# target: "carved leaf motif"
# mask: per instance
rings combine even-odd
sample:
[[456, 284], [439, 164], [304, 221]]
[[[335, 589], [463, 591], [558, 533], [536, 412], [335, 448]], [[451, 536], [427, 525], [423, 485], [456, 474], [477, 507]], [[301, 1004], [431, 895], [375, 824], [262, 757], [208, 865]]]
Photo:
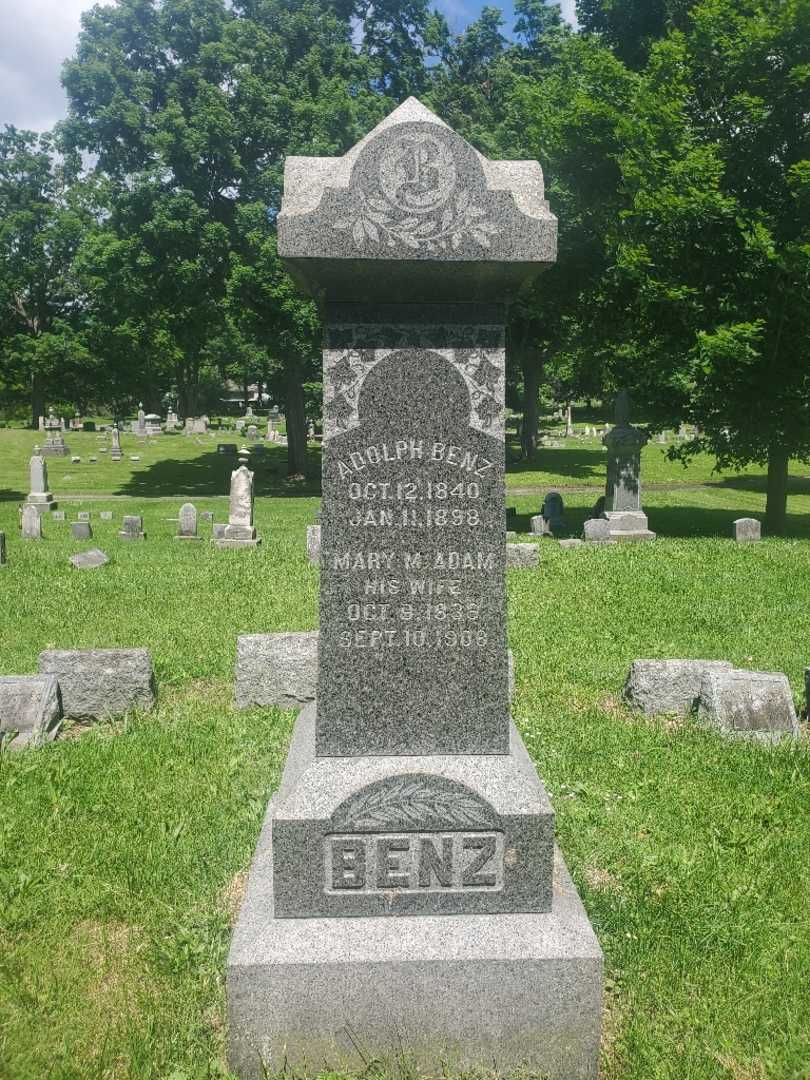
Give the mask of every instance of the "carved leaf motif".
[[445, 828], [486, 827], [491, 824], [490, 816], [475, 797], [460, 790], [437, 790], [435, 786], [421, 777], [402, 777], [370, 792], [362, 799], [354, 803], [349, 812], [349, 824], [357, 828], [374, 829], [401, 828], [408, 825], [418, 828], [432, 827]]

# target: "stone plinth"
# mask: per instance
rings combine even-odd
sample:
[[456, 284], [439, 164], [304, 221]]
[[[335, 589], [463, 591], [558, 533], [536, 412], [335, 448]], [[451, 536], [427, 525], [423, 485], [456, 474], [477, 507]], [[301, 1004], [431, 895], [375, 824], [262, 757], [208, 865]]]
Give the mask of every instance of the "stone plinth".
[[438, 1075], [445, 1064], [456, 1072], [485, 1066], [504, 1075], [522, 1068], [553, 1080], [596, 1080], [602, 1005], [602, 953], [559, 852], [554, 860], [552, 904], [547, 913], [274, 919], [272, 805], [258, 847], [229, 958], [227, 978], [231, 1067], [246, 1080], [260, 1080], [264, 1066], [272, 1073], [289, 1066], [297, 1069], [363, 1071], [365, 1053], [394, 1064], [404, 1056], [421, 1074]]
[[506, 572], [511, 550], [534, 566], [538, 547], [506, 544], [504, 411], [506, 306], [522, 286], [556, 258], [556, 222], [544, 199], [542, 171], [534, 162], [489, 162], [412, 98], [340, 159], [288, 158], [279, 224], [279, 253], [307, 292], [321, 301], [324, 324], [324, 405], [317, 700], [300, 715], [281, 783], [268, 814], [228, 963], [231, 1066], [243, 1077], [260, 1076], [262, 1067], [357, 1068], [361, 1058], [413, 1057], [423, 1069], [525, 1066], [558, 1078], [596, 1077], [601, 1007], [601, 952], [562, 865], [554, 865], [554, 815], [536, 770], [511, 722], [506, 622]]

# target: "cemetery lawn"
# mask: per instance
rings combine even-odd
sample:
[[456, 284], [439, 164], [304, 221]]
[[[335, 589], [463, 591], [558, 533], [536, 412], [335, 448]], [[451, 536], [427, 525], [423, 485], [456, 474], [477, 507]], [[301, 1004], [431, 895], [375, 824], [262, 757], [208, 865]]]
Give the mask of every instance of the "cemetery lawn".
[[[49, 647], [150, 647], [160, 690], [157, 710], [69, 735], [35, 753], [0, 753], [0, 1075], [5, 1080], [116, 1078], [191, 1080], [226, 1076], [224, 966], [231, 930], [268, 797], [278, 783], [294, 716], [274, 709], [233, 710], [232, 689], [237, 634], [317, 627], [317, 572], [306, 561], [304, 533], [318, 508], [316, 483], [286, 484], [282, 450], [268, 450], [255, 512], [264, 543], [257, 551], [218, 551], [208, 542], [181, 545], [172, 540], [178, 508], [186, 497], [225, 520], [224, 464], [210, 448], [220, 442], [168, 437], [143, 450], [141, 463], [49, 464], [52, 491], [76, 497], [61, 508], [91, 510], [94, 541], [73, 543], [66, 524], [44, 519], [45, 542], [21, 542], [15, 526], [34, 432], [0, 432], [0, 526], [8, 538], [9, 565], [0, 570], [0, 674], [35, 672], [38, 652]], [[636, 657], [721, 657], [743, 667], [784, 671], [803, 707], [803, 669], [810, 661], [810, 491], [791, 494], [789, 537], [740, 548], [727, 539], [734, 516], [762, 513], [764, 498], [756, 476], [726, 487], [649, 492], [645, 499], [656, 544], [564, 551], [544, 540], [538, 571], [509, 573], [509, 634], [517, 665], [516, 720], [553, 798], [560, 845], [606, 954], [607, 986], [602, 1071], [607, 1080], [799, 1078], [810, 1075], [807, 974], [810, 969], [810, 760], [806, 727], [798, 744], [772, 749], [729, 743], [687, 721], [638, 719], [618, 698], [629, 663]], [[112, 563], [98, 571], [74, 572], [66, 557], [93, 545], [107, 551]], [[143, 513], [148, 541], [124, 545], [115, 536], [123, 513]], [[568, 524], [577, 535], [594, 495], [565, 495]], [[523, 531], [542, 496], [510, 497]], [[567, 465], [549, 460], [549, 469], [577, 484]], [[114, 511], [114, 522], [99, 521], [102, 509]]]

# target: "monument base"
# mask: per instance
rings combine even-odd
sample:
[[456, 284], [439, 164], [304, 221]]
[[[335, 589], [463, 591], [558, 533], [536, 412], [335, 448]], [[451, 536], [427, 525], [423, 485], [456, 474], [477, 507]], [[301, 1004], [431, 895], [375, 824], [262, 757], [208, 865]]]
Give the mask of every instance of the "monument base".
[[46, 445], [40, 449], [40, 455], [44, 457], [53, 456], [57, 456], [62, 457], [70, 455], [70, 449], [65, 445], [54, 445], [50, 446]]
[[27, 498], [26, 503], [35, 507], [40, 515], [57, 508], [58, 504], [51, 493], [31, 493]]
[[642, 542], [656, 539], [656, 534], [648, 529], [648, 522], [647, 515], [642, 511], [605, 511], [602, 516], [608, 521], [611, 539], [617, 542]]
[[173, 540], [180, 541], [195, 541], [199, 542], [203, 540], [203, 536], [187, 536], [175, 535]]
[[521, 1067], [553, 1080], [589, 1080], [597, 1077], [602, 1009], [602, 952], [559, 852], [555, 852], [552, 911], [544, 914], [457, 915], [339, 918], [275, 918], [272, 903], [272, 803], [261, 835], [227, 963], [230, 1068], [243, 1080], [253, 1080], [282, 1069], [363, 1071], [371, 1060], [395, 1063], [403, 1060], [420, 1072], [441, 1076], [443, 1066], [456, 1070], [479, 1068], [505, 1073]]
[[217, 547], [222, 549], [233, 548], [254, 548], [261, 544], [261, 538], [249, 539], [234, 539], [220, 538], [213, 540]]

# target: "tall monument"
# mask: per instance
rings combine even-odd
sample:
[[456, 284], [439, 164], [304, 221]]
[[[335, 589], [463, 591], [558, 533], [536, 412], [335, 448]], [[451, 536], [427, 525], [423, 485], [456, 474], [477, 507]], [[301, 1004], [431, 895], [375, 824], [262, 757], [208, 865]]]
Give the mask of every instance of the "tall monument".
[[624, 542], [633, 542], [655, 540], [656, 534], [648, 529], [648, 519], [641, 506], [641, 452], [649, 438], [647, 432], [631, 425], [629, 421], [630, 409], [630, 399], [627, 391], [623, 390], [618, 393], [615, 403], [615, 426], [601, 439], [607, 450], [607, 469], [604, 517], [608, 522], [611, 539]]
[[298, 718], [281, 784], [268, 809], [228, 962], [231, 1066], [244, 1078], [290, 1066], [357, 1068], [365, 1058], [392, 1059], [403, 1053], [422, 1069], [525, 1066], [559, 1080], [596, 1076], [600, 1030], [602, 952], [554, 844], [554, 815], [545, 790], [510, 718], [506, 624], [504, 391], [506, 306], [520, 286], [556, 260], [556, 220], [548, 208], [537, 162], [489, 162], [417, 101], [410, 98], [341, 159], [288, 158], [278, 228], [280, 253], [304, 292], [320, 300], [325, 324], [323, 482], [318, 697]]

